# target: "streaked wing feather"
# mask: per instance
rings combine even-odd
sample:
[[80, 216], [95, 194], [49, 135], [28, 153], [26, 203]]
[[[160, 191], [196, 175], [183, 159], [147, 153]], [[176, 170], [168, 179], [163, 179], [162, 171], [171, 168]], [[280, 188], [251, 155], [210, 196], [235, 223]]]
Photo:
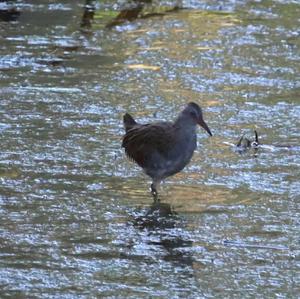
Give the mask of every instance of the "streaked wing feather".
[[126, 133], [123, 139], [122, 145], [125, 149], [127, 156], [131, 159], [137, 162], [141, 166], [145, 164], [147, 160], [153, 152], [157, 152], [166, 157], [168, 150], [173, 147], [175, 138], [174, 139], [175, 130], [172, 124], [166, 123], [160, 123], [158, 124], [153, 124], [139, 125], [135, 126]]

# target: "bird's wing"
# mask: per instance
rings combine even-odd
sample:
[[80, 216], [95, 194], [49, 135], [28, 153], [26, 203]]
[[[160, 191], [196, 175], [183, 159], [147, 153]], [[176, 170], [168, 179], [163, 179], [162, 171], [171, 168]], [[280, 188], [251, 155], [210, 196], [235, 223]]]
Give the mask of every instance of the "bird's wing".
[[174, 126], [170, 123], [159, 123], [155, 124], [136, 125], [131, 129], [127, 131], [123, 139], [122, 145], [125, 149], [127, 156], [135, 161], [140, 165], [144, 165], [153, 153], [158, 153], [162, 155], [162, 156], [166, 156], [169, 151], [174, 145], [176, 141], [176, 130]]
[[244, 140], [244, 135], [246, 134], [243, 134], [240, 138], [236, 146], [239, 147], [241, 146], [242, 142], [243, 138]]
[[255, 130], [254, 129], [255, 136], [255, 140], [257, 143], [258, 144], [259, 144], [258, 135], [257, 131]]

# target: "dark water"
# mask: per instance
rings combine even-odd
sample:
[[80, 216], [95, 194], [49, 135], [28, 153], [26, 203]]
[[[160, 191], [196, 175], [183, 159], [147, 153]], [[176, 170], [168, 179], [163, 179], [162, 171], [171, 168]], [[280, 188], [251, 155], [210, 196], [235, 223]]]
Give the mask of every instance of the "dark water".
[[[182, 1], [183, 9], [174, 9], [175, 4], [146, 6], [139, 13], [140, 18], [115, 25], [121, 6], [114, 5], [113, 1], [99, 2], [85, 9], [84, 1], [16, 1], [14, 12], [11, 5], [0, 2], [0, 134], [1, 138], [0, 169], [0, 298], [298, 298], [300, 293], [300, 241], [299, 237], [300, 201], [300, 86], [299, 82], [300, 60], [300, 5], [298, 1]], [[184, 171], [166, 181], [161, 190], [161, 203], [154, 203], [149, 193], [149, 179], [125, 157], [121, 148], [122, 116], [128, 110], [141, 122], [172, 119], [188, 100], [198, 102], [203, 108], [206, 120], [215, 135], [210, 139], [202, 129], [198, 130], [199, 144], [191, 163]], [[252, 150], [240, 155], [231, 147], [244, 132], [252, 139], [255, 128], [264, 146], [256, 153]]]

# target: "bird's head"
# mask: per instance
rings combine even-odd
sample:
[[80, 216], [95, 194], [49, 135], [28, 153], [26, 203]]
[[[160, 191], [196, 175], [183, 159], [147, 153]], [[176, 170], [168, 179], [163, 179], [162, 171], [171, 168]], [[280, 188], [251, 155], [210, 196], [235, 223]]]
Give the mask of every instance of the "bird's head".
[[187, 117], [189, 118], [194, 122], [199, 125], [206, 130], [209, 135], [212, 136], [212, 134], [208, 126], [205, 122], [203, 118], [202, 110], [199, 105], [193, 102], [190, 102], [185, 108], [182, 113]]

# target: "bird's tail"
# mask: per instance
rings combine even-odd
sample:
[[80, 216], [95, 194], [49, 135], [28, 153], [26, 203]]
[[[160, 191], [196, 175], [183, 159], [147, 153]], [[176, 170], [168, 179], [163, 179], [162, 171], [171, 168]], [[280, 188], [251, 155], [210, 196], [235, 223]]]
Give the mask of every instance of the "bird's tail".
[[137, 123], [130, 114], [126, 113], [123, 117], [123, 121], [124, 127], [126, 132], [130, 130], [131, 128], [137, 124]]

